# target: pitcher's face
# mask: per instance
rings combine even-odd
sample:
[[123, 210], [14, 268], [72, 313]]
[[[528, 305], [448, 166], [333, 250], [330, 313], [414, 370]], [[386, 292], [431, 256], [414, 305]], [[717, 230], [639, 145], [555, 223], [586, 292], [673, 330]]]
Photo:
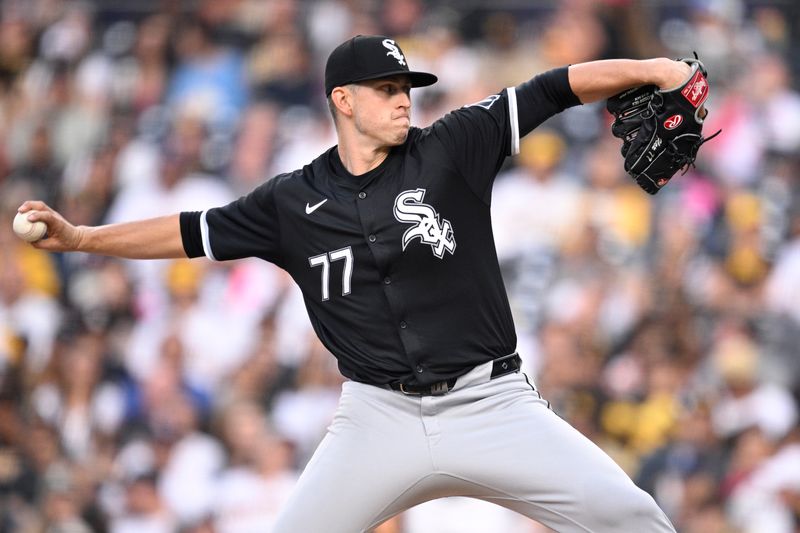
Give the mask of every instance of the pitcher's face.
[[353, 92], [354, 101], [353, 110], [354, 124], [359, 133], [374, 138], [383, 146], [395, 146], [405, 142], [410, 126], [411, 101], [410, 97], [411, 83], [407, 75], [400, 75], [387, 78], [359, 82]]

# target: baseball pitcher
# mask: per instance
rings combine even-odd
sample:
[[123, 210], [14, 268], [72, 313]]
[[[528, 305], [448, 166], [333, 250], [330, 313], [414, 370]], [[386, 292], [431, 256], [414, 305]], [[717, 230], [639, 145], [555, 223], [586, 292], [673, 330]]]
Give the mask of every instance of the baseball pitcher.
[[[549, 117], [569, 107], [608, 98], [626, 148], [626, 168], [650, 192], [664, 185], [666, 175], [693, 161], [707, 88], [705, 72], [697, 62], [666, 59], [594, 61], [551, 70], [452, 112], [425, 129], [411, 127], [411, 89], [436, 83], [435, 75], [410, 70], [405, 54], [393, 39], [382, 36], [356, 36], [332, 50], [326, 65], [325, 87], [339, 142], [301, 169], [272, 178], [230, 205], [141, 221], [96, 227], [75, 227], [41, 201], [26, 201], [18, 210], [47, 225], [47, 236], [33, 245], [48, 251], [79, 251], [130, 258], [206, 257], [216, 262], [256, 256], [287, 270], [302, 290], [312, 325], [347, 379], [330, 429], [305, 469], [274, 530], [279, 533], [350, 533], [367, 531], [420, 502], [447, 496], [475, 497], [506, 507], [562, 532], [673, 532], [673, 527], [651, 497], [637, 487], [604, 452], [555, 414], [520, 367], [514, 326], [495, 251], [490, 220], [491, 188], [504, 159], [518, 152], [520, 139]], [[680, 110], [659, 114], [655, 124], [647, 122], [659, 100], [682, 97]], [[667, 170], [653, 175], [653, 163], [672, 154]], [[690, 124], [693, 128], [686, 148], [675, 138]], [[647, 86], [628, 103], [620, 93]]]

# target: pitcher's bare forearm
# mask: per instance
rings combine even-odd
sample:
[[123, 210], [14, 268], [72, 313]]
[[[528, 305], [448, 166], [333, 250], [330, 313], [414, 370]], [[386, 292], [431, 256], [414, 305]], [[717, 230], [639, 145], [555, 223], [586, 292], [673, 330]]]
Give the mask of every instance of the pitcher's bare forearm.
[[673, 88], [685, 81], [691, 71], [691, 67], [682, 61], [676, 61], [666, 58], [656, 58], [645, 60], [617, 59], [593, 61], [571, 65], [569, 69], [569, 80], [571, 89], [580, 100], [585, 103], [606, 99], [629, 88], [650, 84], [656, 85], [663, 89]]
[[83, 252], [134, 259], [153, 259], [182, 258], [186, 257], [181, 238], [179, 215], [175, 214], [167, 216], [131, 222], [92, 227], [81, 226], [77, 228], [82, 234], [77, 248]]
[[20, 206], [19, 212], [28, 214], [29, 221], [43, 221], [47, 226], [47, 237], [32, 244], [36, 248], [49, 251], [69, 252], [74, 251], [133, 259], [161, 259], [186, 257], [181, 236], [180, 223], [180, 215], [176, 214], [137, 221], [99, 226], [75, 226], [62, 217], [59, 213], [40, 201], [27, 201]]

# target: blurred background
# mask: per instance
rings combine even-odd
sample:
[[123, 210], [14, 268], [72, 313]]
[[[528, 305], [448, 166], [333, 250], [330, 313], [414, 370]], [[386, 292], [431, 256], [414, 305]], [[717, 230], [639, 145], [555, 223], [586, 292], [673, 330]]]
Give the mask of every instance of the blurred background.
[[[439, 74], [438, 85], [414, 91], [414, 124], [424, 127], [449, 110], [473, 102], [549, 68], [599, 58], [682, 57], [697, 49], [712, 75], [706, 133], [722, 128], [723, 134], [703, 148], [695, 167], [652, 198], [628, 179], [602, 103], [572, 109], [548, 121], [523, 140], [521, 154], [506, 164], [494, 188], [493, 211], [497, 247], [515, 316], [525, 367], [556, 411], [615, 458], [638, 484], [653, 495], [682, 533], [795, 533], [800, 531], [800, 133], [800, 3], [793, 0], [566, 0], [385, 0], [116, 0], [112, 1], [4, 0], [0, 3], [0, 532], [227, 533], [269, 532], [275, 516], [331, 419], [342, 381], [332, 356], [313, 337], [300, 294], [283, 272], [255, 259], [216, 265], [206, 261], [124, 261], [82, 254], [43, 254], [14, 237], [10, 222], [24, 199], [44, 199], [77, 225], [110, 223], [225, 204], [274, 175], [300, 167], [336, 142], [321, 83], [325, 59], [333, 46], [359, 32], [396, 36], [414, 68]], [[418, 506], [378, 529], [383, 533], [533, 533], [547, 530], [506, 510], [473, 500], [445, 499]]]

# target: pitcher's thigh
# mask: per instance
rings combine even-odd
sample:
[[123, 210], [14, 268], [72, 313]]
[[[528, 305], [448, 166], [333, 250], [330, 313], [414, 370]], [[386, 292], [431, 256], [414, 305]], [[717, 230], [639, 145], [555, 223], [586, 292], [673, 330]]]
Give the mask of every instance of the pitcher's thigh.
[[409, 455], [401, 453], [395, 455], [389, 446], [382, 449], [366, 448], [356, 443], [328, 434], [302, 474], [289, 500], [281, 511], [273, 533], [355, 533], [365, 531], [398, 498], [413, 486], [421, 475], [418, 459], [403, 460]]
[[288, 501], [278, 517], [273, 533], [359, 533], [375, 523], [397, 499], [411, 488], [431, 470], [430, 454], [418, 418], [408, 416], [377, 398], [358, 394], [344, 394], [330, 430], [307, 465]]
[[[612, 532], [624, 531], [659, 532], [674, 532], [668, 520], [649, 495], [637, 487], [617, 464], [597, 446], [550, 410], [536, 395], [476, 414], [473, 421], [453, 421], [447, 432], [447, 446], [439, 448], [447, 458], [437, 453], [436, 459], [453, 471], [487, 490], [481, 498], [512, 509], [562, 532], [573, 531]], [[469, 432], [465, 426], [473, 424], [480, 429]]]

